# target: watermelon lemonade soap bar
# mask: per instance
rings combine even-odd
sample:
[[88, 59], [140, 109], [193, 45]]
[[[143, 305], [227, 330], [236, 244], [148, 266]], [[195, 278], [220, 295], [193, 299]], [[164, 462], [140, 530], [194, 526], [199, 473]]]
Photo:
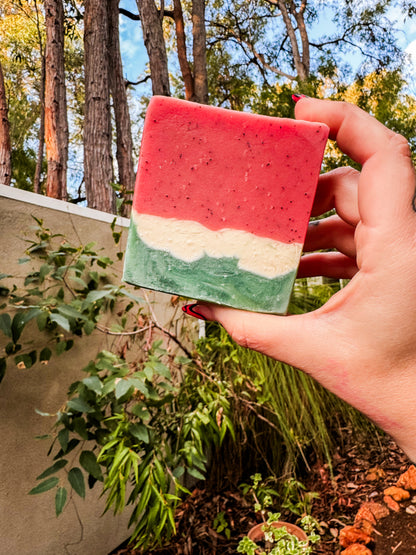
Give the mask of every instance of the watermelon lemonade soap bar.
[[304, 241], [329, 128], [322, 124], [243, 113], [165, 97], [152, 97], [145, 119], [124, 269], [124, 280], [142, 287], [253, 311], [276, 313], [286, 313]]

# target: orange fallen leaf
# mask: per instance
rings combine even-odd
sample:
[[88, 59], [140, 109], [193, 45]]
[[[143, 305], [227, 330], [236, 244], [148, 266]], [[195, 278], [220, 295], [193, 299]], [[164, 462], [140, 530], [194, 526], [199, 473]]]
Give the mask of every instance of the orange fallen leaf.
[[339, 542], [342, 547], [347, 547], [355, 543], [360, 543], [366, 545], [372, 541], [372, 537], [367, 534], [354, 526], [347, 526], [340, 530], [339, 538]]
[[373, 515], [376, 520], [378, 520], [385, 517], [389, 515], [389, 510], [386, 506], [379, 503], [372, 501], [370, 501], [363, 504], [362, 507], [365, 507], [369, 509]]
[[397, 486], [403, 488], [407, 490], [416, 490], [416, 467], [413, 465], [411, 465], [408, 470], [401, 475], [396, 483]]
[[391, 496], [385, 495], [383, 499], [387, 506], [392, 510], [396, 512], [398, 512], [400, 511], [400, 507], [399, 505]]
[[402, 488], [396, 486], [392, 486], [387, 488], [384, 490], [384, 495], [392, 497], [397, 502], [405, 500], [410, 498], [410, 492]]
[[363, 520], [367, 521], [374, 525], [377, 523], [376, 519], [373, 513], [368, 506], [364, 505], [362, 505], [358, 511], [355, 518], [355, 523], [359, 522]]
[[365, 546], [361, 544], [356, 543], [351, 545], [341, 552], [341, 555], [371, 555], [372, 551], [368, 548]]

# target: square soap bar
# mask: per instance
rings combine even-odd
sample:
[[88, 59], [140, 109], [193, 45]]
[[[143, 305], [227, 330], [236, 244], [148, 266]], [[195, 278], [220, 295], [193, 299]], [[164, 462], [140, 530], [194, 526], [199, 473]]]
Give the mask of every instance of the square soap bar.
[[229, 110], [156, 95], [151, 99], [145, 119], [126, 255], [123, 279], [133, 285], [257, 312], [286, 313], [301, 254], [328, 134], [328, 127], [323, 124], [270, 117]]

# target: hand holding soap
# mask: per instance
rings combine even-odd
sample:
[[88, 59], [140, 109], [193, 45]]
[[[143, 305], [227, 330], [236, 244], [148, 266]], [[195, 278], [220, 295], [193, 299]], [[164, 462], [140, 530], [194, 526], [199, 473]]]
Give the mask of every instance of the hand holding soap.
[[142, 287], [253, 311], [281, 313], [286, 312], [302, 250], [328, 133], [327, 125], [238, 112], [165, 97], [152, 97], [145, 120], [124, 270], [124, 280]]

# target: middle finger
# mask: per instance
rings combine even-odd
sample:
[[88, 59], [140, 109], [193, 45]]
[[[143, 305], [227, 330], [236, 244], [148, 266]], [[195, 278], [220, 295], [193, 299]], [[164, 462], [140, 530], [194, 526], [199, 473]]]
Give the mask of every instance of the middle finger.
[[358, 207], [358, 181], [361, 174], [356, 170], [349, 167], [341, 167], [320, 176], [311, 215], [314, 216], [319, 216], [335, 208], [338, 215], [350, 225], [356, 226], [360, 219]]

